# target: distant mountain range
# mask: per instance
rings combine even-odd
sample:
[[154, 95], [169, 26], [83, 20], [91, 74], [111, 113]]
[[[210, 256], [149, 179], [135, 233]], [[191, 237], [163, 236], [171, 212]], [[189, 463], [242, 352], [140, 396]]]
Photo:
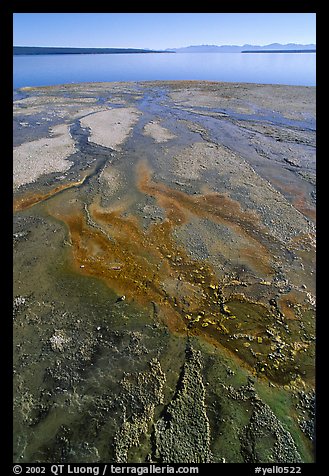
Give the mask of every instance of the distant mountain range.
[[166, 49], [167, 52], [186, 53], [212, 53], [210, 52], [219, 53], [240, 53], [246, 51], [250, 52], [255, 51], [273, 51], [277, 50], [282, 51], [302, 51], [316, 50], [316, 44], [309, 44], [307, 45], [291, 43], [287, 44], [273, 43], [271, 44], [262, 46], [256, 45], [244, 44], [243, 46], [233, 45], [197, 45], [184, 47], [180, 48]]
[[133, 48], [86, 48], [64, 47], [44, 47], [22, 46], [13, 46], [13, 55], [34, 55], [67, 54], [113, 54], [146, 53], [241, 53], [245, 52], [249, 53], [256, 52], [308, 52], [316, 50], [316, 44], [311, 44], [305, 45], [292, 43], [286, 44], [273, 43], [271, 44], [262, 46], [246, 44], [242, 46], [232, 45], [198, 45], [162, 50], [139, 49]]

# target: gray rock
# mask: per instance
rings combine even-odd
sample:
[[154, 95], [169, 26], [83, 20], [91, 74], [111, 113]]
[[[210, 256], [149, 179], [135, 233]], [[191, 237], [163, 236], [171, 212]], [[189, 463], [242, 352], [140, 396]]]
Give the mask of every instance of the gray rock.
[[155, 458], [162, 463], [206, 463], [212, 461], [212, 454], [210, 448], [210, 428], [205, 405], [205, 389], [201, 373], [202, 369], [201, 356], [200, 352], [188, 347], [186, 351], [186, 360], [182, 370], [181, 378], [177, 385], [177, 390], [176, 394], [163, 413], [162, 418], [159, 419], [155, 425]]
[[254, 409], [249, 422], [240, 436], [241, 446], [241, 451], [244, 457], [245, 463], [260, 463], [264, 462], [287, 463], [298, 463], [303, 461], [297, 449], [294, 441], [290, 433], [283, 426], [267, 404], [258, 399], [253, 399], [254, 403]]

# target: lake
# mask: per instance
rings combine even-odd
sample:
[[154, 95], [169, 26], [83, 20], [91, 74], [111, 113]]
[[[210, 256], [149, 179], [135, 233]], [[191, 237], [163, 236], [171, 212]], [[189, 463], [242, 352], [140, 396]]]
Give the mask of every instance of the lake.
[[177, 80], [205, 80], [216, 81], [315, 86], [316, 80], [316, 53], [259, 53], [255, 54], [227, 53], [148, 53], [146, 54], [97, 54], [14, 56], [13, 60], [14, 82], [14, 88], [29, 86], [47, 86], [67, 83], [119, 81]]

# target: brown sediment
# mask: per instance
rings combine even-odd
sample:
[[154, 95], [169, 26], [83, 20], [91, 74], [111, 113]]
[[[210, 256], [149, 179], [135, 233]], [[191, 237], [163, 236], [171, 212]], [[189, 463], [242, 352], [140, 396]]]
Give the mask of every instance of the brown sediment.
[[307, 202], [304, 194], [300, 192], [299, 193], [296, 191], [297, 195], [293, 202], [292, 202], [294, 207], [298, 210], [304, 215], [309, 218], [313, 221], [316, 222], [316, 207], [309, 204]]
[[272, 177], [272, 183], [279, 188], [279, 189], [286, 197], [287, 193], [291, 198], [291, 202], [294, 207], [305, 216], [315, 222], [316, 222], [316, 207], [308, 202], [306, 193], [299, 187], [295, 185], [291, 184], [287, 184], [281, 181], [276, 180]]
[[289, 193], [293, 195], [292, 205], [300, 212], [305, 216], [310, 219], [314, 222], [316, 222], [316, 207], [308, 202], [306, 193], [301, 190], [297, 187], [290, 186], [289, 187], [285, 186], [284, 190]]
[[301, 299], [298, 292], [296, 290], [292, 290], [286, 295], [280, 296], [277, 301], [278, 308], [285, 318], [289, 320], [298, 320], [298, 306], [300, 305]]
[[73, 182], [65, 183], [53, 188], [47, 193], [33, 193], [24, 195], [20, 197], [15, 197], [13, 204], [13, 209], [14, 213], [20, 211], [27, 209], [61, 192], [70, 188], [78, 186], [83, 184], [88, 175], [85, 175], [81, 180]]

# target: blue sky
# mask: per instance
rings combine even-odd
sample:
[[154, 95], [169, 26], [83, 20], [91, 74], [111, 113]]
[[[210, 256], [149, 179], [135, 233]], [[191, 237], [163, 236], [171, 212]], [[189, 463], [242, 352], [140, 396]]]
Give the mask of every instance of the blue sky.
[[307, 44], [316, 42], [316, 13], [15, 13], [14, 18], [14, 45], [19, 46], [109, 47], [162, 49], [202, 44], [230, 44], [241, 45], [246, 44], [263, 45], [276, 42], [281, 43], [296, 43]]

